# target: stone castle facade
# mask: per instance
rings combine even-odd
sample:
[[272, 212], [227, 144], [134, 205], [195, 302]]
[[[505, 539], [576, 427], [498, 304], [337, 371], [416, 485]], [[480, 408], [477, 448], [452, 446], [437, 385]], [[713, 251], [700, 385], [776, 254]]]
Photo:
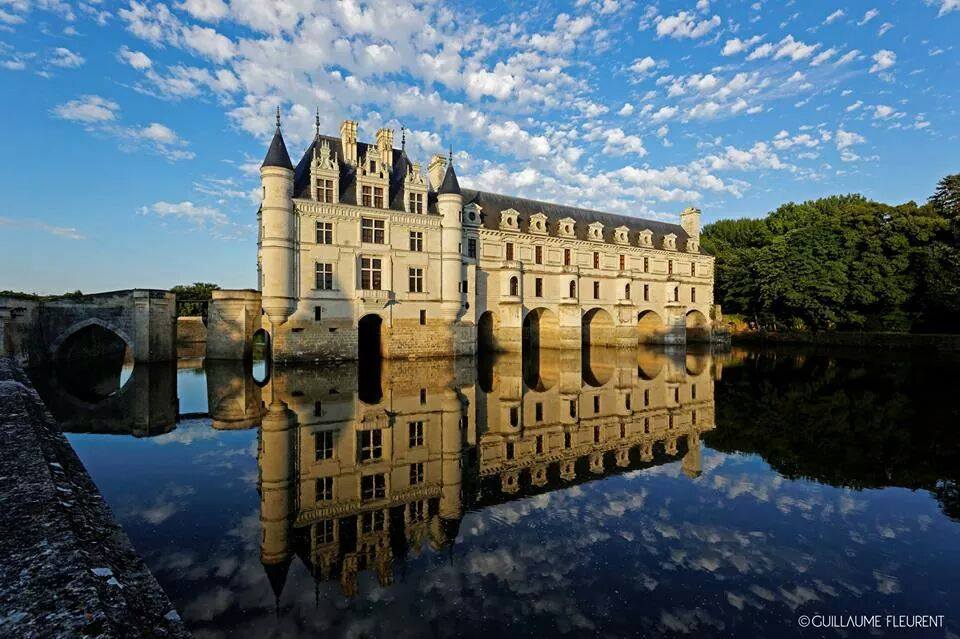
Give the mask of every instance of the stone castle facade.
[[700, 210], [684, 209], [677, 225], [461, 188], [450, 158], [435, 154], [426, 167], [408, 158], [404, 143], [396, 150], [392, 129], [378, 129], [375, 143], [358, 142], [356, 122], [344, 121], [338, 138], [318, 133], [294, 168], [283, 140], [278, 116], [277, 129], [261, 169], [263, 203], [259, 212], [258, 285], [262, 295], [263, 328], [271, 335], [273, 355], [278, 361], [353, 359], [366, 345], [388, 358], [466, 355], [476, 352], [478, 342], [500, 351], [520, 351], [524, 341], [548, 348], [580, 348], [582, 344], [631, 348], [642, 342], [677, 343], [710, 339], [713, 308], [713, 257], [699, 253]]

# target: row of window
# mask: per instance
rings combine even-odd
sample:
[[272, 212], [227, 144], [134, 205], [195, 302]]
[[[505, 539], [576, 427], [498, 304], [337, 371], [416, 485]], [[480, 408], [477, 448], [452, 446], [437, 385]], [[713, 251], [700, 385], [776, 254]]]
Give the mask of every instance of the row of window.
[[[361, 494], [361, 500], [367, 501], [385, 498], [386, 490], [386, 476], [382, 473], [361, 476], [360, 482]], [[324, 477], [315, 479], [316, 502], [330, 501], [334, 500], [334, 477]], [[424, 463], [414, 463], [409, 466], [409, 486], [415, 486], [423, 484], [425, 480]], [[422, 518], [424, 502], [416, 502], [420, 504], [420, 508], [414, 508], [414, 518]], [[372, 530], [377, 529], [377, 520], [370, 522]], [[364, 530], [365, 533], [371, 530]], [[378, 513], [382, 516], [382, 511]]]
[[[519, 281], [517, 277], [511, 277], [509, 284], [509, 294], [512, 296], [519, 296]], [[543, 278], [537, 277], [534, 281], [534, 297], [543, 297]], [[577, 297], [577, 288], [576, 281], [570, 280], [568, 287], [568, 294], [571, 299]], [[598, 280], [593, 282], [593, 299], [600, 299], [601, 295], [601, 284]], [[643, 301], [650, 301], [650, 284], [643, 284]], [[624, 288], [624, 299], [631, 300], [631, 284], [627, 283]], [[675, 286], [673, 292], [673, 301], [680, 301], [680, 286]], [[690, 301], [696, 303], [696, 287], [691, 287], [690, 292]]]
[[[371, 429], [358, 432], [357, 449], [358, 461], [363, 462], [381, 459], [383, 454], [382, 429]], [[314, 433], [315, 461], [332, 460], [334, 452], [334, 431], [321, 431]], [[424, 421], [412, 421], [408, 423], [408, 443], [410, 449], [424, 446]], [[320, 412], [320, 403], [318, 402], [315, 412]]]
[[[361, 221], [361, 241], [364, 243], [385, 244], [385, 225], [383, 220], [364, 218]], [[333, 232], [333, 223], [327, 222], [316, 222], [316, 244], [332, 245], [334, 241]], [[415, 252], [424, 252], [424, 237], [422, 231], [409, 231], [409, 250]], [[477, 254], [477, 239], [469, 238], [467, 244], [467, 257], [476, 258]]]
[[[519, 426], [519, 407], [515, 406], [510, 408], [510, 423], [513, 428]], [[535, 405], [535, 422], [541, 422], [544, 418], [543, 403], [538, 401]], [[601, 409], [601, 397], [597, 395], [592, 397], [593, 403], [593, 410], [594, 414], [599, 414]], [[569, 400], [569, 414], [572, 419], [577, 417], [577, 400]], [[632, 410], [632, 393], [626, 393], [624, 397], [624, 406], [626, 410]], [[650, 390], [646, 388], [643, 392], [643, 407], [650, 407]], [[674, 388], [674, 403], [680, 403], [680, 393], [679, 388]], [[697, 396], [697, 388], [695, 383], [691, 387], [691, 399], [696, 400]]]
[[[508, 241], [505, 245], [505, 260], [512, 261], [515, 259], [514, 244]], [[543, 264], [543, 246], [537, 244], [534, 248], [534, 264]], [[563, 265], [568, 266], [572, 265], [573, 259], [572, 249], [568, 248], [563, 248]], [[594, 269], [601, 269], [601, 252], [593, 252], [592, 257], [592, 264]], [[619, 254], [619, 271], [626, 271], [626, 264], [627, 256], [623, 254]], [[649, 257], [643, 257], [643, 272], [649, 272]], [[674, 260], [668, 260], [668, 274], [674, 274]], [[696, 263], [690, 263], [690, 276], [696, 276]]]

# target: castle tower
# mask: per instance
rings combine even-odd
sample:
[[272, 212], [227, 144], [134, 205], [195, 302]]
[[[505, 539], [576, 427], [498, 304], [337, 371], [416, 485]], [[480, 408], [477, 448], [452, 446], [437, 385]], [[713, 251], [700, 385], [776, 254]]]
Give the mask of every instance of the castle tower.
[[294, 235], [293, 192], [294, 170], [281, 133], [279, 108], [278, 110], [276, 131], [261, 167], [262, 197], [260, 224], [262, 271], [261, 293], [263, 309], [271, 324], [271, 334], [276, 327], [284, 323], [296, 307], [296, 295], [294, 271]]
[[451, 155], [444, 177], [437, 191], [438, 196], [437, 203], [438, 210], [442, 217], [441, 222], [441, 284], [442, 314], [448, 321], [455, 321], [462, 305], [460, 286], [462, 268], [461, 248], [462, 238], [462, 223], [461, 219], [463, 200], [457, 177], [453, 168]]

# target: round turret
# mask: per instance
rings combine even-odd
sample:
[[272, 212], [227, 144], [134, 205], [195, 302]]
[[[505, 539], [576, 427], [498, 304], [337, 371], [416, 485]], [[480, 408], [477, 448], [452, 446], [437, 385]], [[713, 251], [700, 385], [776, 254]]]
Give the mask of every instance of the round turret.
[[296, 306], [294, 281], [294, 232], [293, 193], [294, 171], [282, 136], [278, 110], [276, 131], [261, 168], [262, 198], [260, 224], [262, 271], [261, 280], [262, 307], [272, 325], [276, 326], [285, 322]]

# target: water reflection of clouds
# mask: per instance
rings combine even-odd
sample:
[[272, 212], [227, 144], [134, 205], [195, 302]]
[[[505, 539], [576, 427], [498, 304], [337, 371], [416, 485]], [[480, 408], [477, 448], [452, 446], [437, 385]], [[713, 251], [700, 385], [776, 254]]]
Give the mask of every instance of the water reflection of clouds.
[[145, 506], [138, 508], [132, 508], [127, 516], [138, 518], [152, 525], [160, 525], [179, 512], [187, 509], [187, 498], [197, 492], [193, 487], [184, 485], [168, 484]]

